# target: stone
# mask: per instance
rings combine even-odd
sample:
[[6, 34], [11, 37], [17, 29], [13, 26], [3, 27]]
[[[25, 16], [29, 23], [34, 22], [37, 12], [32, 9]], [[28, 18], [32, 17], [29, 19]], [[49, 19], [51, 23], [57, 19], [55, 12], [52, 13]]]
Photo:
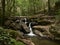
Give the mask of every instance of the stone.
[[22, 23], [21, 24], [22, 28], [26, 31], [25, 32], [29, 33], [30, 32], [29, 28], [26, 24]]

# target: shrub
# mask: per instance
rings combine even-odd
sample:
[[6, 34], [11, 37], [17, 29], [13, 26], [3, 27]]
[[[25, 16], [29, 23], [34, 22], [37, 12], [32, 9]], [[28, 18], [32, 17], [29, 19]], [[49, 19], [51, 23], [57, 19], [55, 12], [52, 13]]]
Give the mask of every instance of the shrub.
[[9, 29], [4, 29], [0, 27], [0, 45], [25, 45], [25, 44], [19, 41], [16, 41], [14, 37], [15, 37], [19, 34], [15, 31], [11, 30], [9, 32]]
[[9, 34], [10, 33], [8, 33], [2, 28], [0, 28], [0, 45], [12, 45], [14, 43], [11, 42], [11, 38]]

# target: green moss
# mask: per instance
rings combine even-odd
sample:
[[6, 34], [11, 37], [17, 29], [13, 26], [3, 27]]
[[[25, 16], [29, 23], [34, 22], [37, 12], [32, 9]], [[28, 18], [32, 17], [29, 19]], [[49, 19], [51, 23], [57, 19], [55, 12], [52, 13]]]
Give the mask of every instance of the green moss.
[[19, 41], [14, 40], [16, 39], [11, 39], [12, 42], [16, 44], [14, 45], [25, 45], [25, 44]]

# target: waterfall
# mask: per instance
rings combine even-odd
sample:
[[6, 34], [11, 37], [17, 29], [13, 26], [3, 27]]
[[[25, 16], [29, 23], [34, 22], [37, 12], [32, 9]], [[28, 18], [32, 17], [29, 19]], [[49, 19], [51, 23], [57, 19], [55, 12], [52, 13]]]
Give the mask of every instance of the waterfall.
[[[31, 25], [33, 23], [31, 22], [30, 21], [28, 28], [29, 26], [30, 33], [26, 34], [29, 36], [37, 36], [33, 33]], [[47, 36], [43, 35], [40, 31], [39, 35], [42, 37], [46, 37]], [[23, 23], [27, 24], [28, 22], [27, 23], [27, 18], [24, 18], [25, 22]]]
[[31, 36], [37, 36], [33, 33], [32, 29], [31, 24], [30, 22], [29, 25], [30, 33], [26, 35]]
[[25, 22], [26, 25], [27, 23], [27, 18], [24, 18]]

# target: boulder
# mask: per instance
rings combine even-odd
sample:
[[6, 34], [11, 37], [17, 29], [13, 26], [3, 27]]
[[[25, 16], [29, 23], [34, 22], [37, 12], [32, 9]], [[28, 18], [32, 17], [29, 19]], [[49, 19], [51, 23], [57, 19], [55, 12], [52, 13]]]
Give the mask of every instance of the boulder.
[[8, 20], [4, 22], [6, 23], [3, 25], [7, 26], [11, 24], [12, 23], [14, 22], [12, 20]]
[[29, 33], [30, 32], [29, 28], [25, 23], [21, 23], [22, 28], [26, 31], [25, 32]]

